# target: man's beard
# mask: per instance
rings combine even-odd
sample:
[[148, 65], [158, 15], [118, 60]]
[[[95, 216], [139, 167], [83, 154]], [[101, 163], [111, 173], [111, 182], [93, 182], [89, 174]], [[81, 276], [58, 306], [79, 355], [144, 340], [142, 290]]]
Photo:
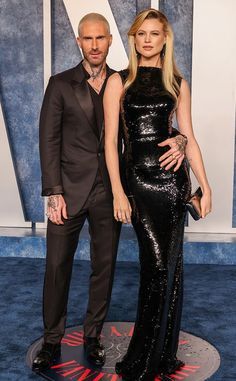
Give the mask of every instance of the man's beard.
[[[87, 55], [82, 49], [83, 55], [85, 60], [89, 63], [90, 67], [98, 68], [99, 67], [106, 61], [106, 58], [108, 54], [108, 48], [106, 52], [94, 51], [90, 51]], [[101, 53], [101, 58], [99, 62], [94, 62], [94, 61], [90, 59], [90, 55], [92, 52], [95, 53]]]

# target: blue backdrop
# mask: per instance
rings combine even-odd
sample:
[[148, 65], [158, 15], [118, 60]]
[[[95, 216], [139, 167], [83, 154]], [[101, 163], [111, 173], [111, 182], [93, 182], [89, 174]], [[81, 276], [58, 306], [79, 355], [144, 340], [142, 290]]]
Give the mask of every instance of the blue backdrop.
[[[43, 96], [43, 0], [22, 0], [20, 4], [14, 1], [0, 0], [1, 22], [1, 48], [0, 65], [1, 75], [0, 79], [1, 99], [18, 183], [20, 190], [26, 221], [39, 222], [44, 220], [43, 200], [40, 195], [41, 189], [40, 171], [38, 145], [38, 119]], [[52, 74], [59, 72], [76, 65], [82, 58], [76, 43], [75, 37], [62, 0], [52, 0]], [[164, 11], [172, 23], [176, 38], [176, 54], [177, 62], [184, 76], [191, 82], [192, 32], [192, 15], [193, 9], [192, 0], [160, 0], [160, 10]], [[124, 0], [109, 0], [110, 5], [124, 44], [127, 51], [127, 31], [137, 12], [150, 6], [150, 0], [132, 0], [128, 2]]]

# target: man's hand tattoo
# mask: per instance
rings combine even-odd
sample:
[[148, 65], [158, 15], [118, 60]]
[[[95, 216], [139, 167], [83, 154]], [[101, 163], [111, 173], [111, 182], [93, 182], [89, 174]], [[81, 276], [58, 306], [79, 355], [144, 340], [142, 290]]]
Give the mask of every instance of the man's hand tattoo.
[[59, 199], [60, 195], [51, 195], [53, 196], [49, 196], [48, 203], [48, 207], [51, 207], [54, 211], [58, 211], [57, 210], [59, 203]]
[[176, 143], [178, 146], [178, 150], [183, 153], [184, 153], [187, 142], [187, 138], [185, 136], [179, 135], [175, 137]]

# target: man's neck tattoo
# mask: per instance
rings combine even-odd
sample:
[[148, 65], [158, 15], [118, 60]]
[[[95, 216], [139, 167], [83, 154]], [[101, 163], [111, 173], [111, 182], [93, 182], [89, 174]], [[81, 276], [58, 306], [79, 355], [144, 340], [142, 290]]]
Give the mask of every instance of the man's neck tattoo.
[[[99, 76], [102, 77], [103, 72], [105, 72], [105, 67], [104, 63], [99, 66], [95, 68], [91, 66], [87, 60], [84, 60], [84, 61], [85, 70], [87, 66], [89, 68], [89, 72], [90, 76], [92, 79], [92, 81], [97, 80], [95, 79], [99, 78]], [[100, 75], [101, 74], [101, 76]]]

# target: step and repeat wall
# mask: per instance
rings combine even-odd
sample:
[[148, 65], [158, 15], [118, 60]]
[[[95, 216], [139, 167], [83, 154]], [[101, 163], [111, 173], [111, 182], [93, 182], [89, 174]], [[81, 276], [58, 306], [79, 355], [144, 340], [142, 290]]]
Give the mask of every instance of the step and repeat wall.
[[[0, 227], [29, 227], [33, 224], [43, 228], [45, 220], [44, 201], [40, 196], [41, 186], [38, 141], [38, 119], [44, 92], [50, 75], [67, 69], [78, 64], [82, 57], [76, 41], [78, 22], [83, 15], [90, 12], [98, 12], [104, 14], [110, 22], [113, 38], [113, 42], [108, 59], [108, 64], [113, 68], [118, 70], [127, 66], [127, 31], [135, 16], [139, 11], [151, 6], [164, 12], [172, 24], [175, 34], [175, 54], [179, 68], [190, 84], [192, 93], [192, 111], [194, 130], [202, 151], [207, 172], [213, 191], [213, 211], [207, 219], [196, 223], [189, 219], [187, 232], [228, 233], [236, 232], [235, 120], [236, 80], [236, 26], [235, 22], [236, 6], [235, 0], [105, 0], [22, 0], [18, 2], [11, 0], [0, 0], [0, 52], [0, 88], [1, 92], [0, 127]], [[197, 184], [193, 181], [193, 188]]]

